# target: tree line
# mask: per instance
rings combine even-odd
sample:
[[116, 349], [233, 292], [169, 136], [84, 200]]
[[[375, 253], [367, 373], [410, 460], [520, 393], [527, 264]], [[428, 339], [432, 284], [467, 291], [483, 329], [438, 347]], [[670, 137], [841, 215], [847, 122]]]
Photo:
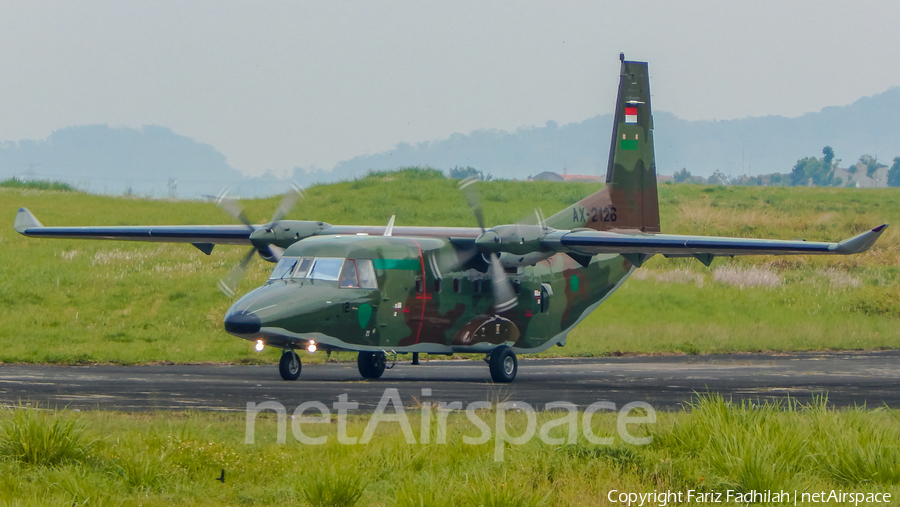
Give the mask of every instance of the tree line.
[[[774, 173], [755, 176], [740, 175], [732, 178], [717, 170], [708, 178], [692, 175], [685, 167], [673, 175], [674, 183], [687, 183], [721, 185], [762, 186], [822, 186], [826, 187], [853, 186], [854, 182], [846, 181], [835, 173], [841, 160], [835, 158], [834, 150], [829, 146], [824, 146], [821, 157], [805, 157], [797, 161], [789, 173]], [[871, 155], [865, 154], [860, 157], [859, 164], [851, 164], [848, 169], [851, 175], [856, 174], [862, 165], [868, 178], [873, 178], [879, 169], [889, 167]], [[891, 187], [900, 187], [900, 156], [894, 158], [887, 174], [887, 185]]]

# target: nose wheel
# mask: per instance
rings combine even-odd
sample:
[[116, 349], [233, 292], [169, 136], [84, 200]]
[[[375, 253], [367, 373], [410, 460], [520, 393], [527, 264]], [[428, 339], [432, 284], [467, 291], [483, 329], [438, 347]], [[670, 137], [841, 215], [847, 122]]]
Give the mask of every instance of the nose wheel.
[[302, 366], [299, 356], [292, 349], [285, 349], [280, 359], [279, 368], [282, 379], [292, 381], [298, 379], [300, 375]]
[[517, 359], [515, 354], [511, 348], [504, 346], [493, 350], [490, 355], [489, 364], [490, 372], [492, 380], [497, 383], [507, 383], [511, 382], [515, 379], [517, 371]]
[[376, 379], [382, 376], [387, 366], [386, 363], [386, 354], [383, 352], [359, 352], [358, 359], [358, 365], [359, 371], [362, 377]]

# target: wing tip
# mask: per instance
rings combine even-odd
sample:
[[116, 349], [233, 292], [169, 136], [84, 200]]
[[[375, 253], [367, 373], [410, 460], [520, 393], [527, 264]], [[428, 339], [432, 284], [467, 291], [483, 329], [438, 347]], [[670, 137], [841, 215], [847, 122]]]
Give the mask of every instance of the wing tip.
[[888, 224], [883, 224], [868, 231], [851, 238], [844, 240], [837, 244], [834, 248], [835, 253], [842, 254], [855, 254], [864, 252], [870, 249], [879, 238], [888, 226]]
[[31, 212], [26, 207], [20, 207], [17, 213], [14, 224], [14, 229], [19, 233], [24, 235], [27, 230], [33, 228], [44, 227]]

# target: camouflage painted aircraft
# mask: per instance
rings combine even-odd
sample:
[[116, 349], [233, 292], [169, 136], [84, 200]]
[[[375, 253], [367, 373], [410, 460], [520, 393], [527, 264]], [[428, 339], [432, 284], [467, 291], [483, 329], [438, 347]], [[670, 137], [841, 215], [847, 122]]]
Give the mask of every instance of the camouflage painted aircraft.
[[838, 243], [673, 235], [661, 234], [658, 203], [648, 71], [647, 63], [627, 61], [621, 55], [621, 72], [605, 187], [545, 220], [538, 212], [536, 224], [511, 224], [485, 228], [479, 203], [470, 181], [462, 182], [479, 228], [423, 227], [393, 227], [393, 216], [387, 226], [342, 226], [313, 221], [282, 220], [297, 194], [289, 194], [271, 222], [261, 226], [250, 224], [235, 201], [221, 200], [222, 206], [243, 222], [243, 226], [165, 226], [43, 227], [27, 209], [19, 209], [14, 229], [28, 237], [180, 242], [190, 243], [209, 255], [216, 244], [249, 244], [253, 248], [221, 284], [228, 293], [255, 253], [276, 264], [267, 283], [238, 299], [224, 317], [225, 330], [232, 335], [283, 350], [279, 371], [285, 380], [297, 380], [302, 367], [296, 349], [357, 351], [359, 372], [365, 378], [379, 378], [388, 366], [388, 357], [409, 353], [484, 353], [494, 382], [511, 382], [517, 374], [517, 353], [533, 353], [565, 344], [567, 334], [624, 283], [631, 273], [653, 255], [696, 258], [708, 266], [715, 256], [811, 254], [852, 254], [867, 251], [884, 231], [886, 224]]

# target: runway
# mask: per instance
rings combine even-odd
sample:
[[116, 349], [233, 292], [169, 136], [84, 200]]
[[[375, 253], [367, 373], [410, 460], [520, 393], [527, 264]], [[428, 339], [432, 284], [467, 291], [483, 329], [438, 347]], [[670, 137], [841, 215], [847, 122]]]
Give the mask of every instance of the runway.
[[42, 406], [124, 411], [181, 410], [244, 411], [248, 402], [278, 401], [290, 411], [304, 401], [319, 401], [331, 407], [342, 393], [359, 404], [359, 411], [372, 411], [387, 388], [397, 388], [406, 405], [413, 406], [423, 398], [436, 402], [510, 401], [525, 402], [540, 410], [547, 402], [568, 401], [582, 408], [596, 401], [612, 401], [618, 406], [634, 401], [643, 401], [665, 410], [680, 409], [699, 392], [717, 392], [728, 398], [762, 400], [791, 398], [807, 401], [814, 395], [827, 393], [829, 401], [836, 406], [900, 407], [900, 350], [883, 351], [689, 356], [648, 356], [578, 359], [520, 359], [517, 379], [512, 384], [492, 384], [485, 362], [430, 360], [416, 366], [402, 361], [378, 380], [361, 380], [355, 362], [303, 366], [300, 381], [282, 381], [275, 366], [199, 365], [145, 366], [72, 366], [0, 365], [0, 404], [38, 403]]

